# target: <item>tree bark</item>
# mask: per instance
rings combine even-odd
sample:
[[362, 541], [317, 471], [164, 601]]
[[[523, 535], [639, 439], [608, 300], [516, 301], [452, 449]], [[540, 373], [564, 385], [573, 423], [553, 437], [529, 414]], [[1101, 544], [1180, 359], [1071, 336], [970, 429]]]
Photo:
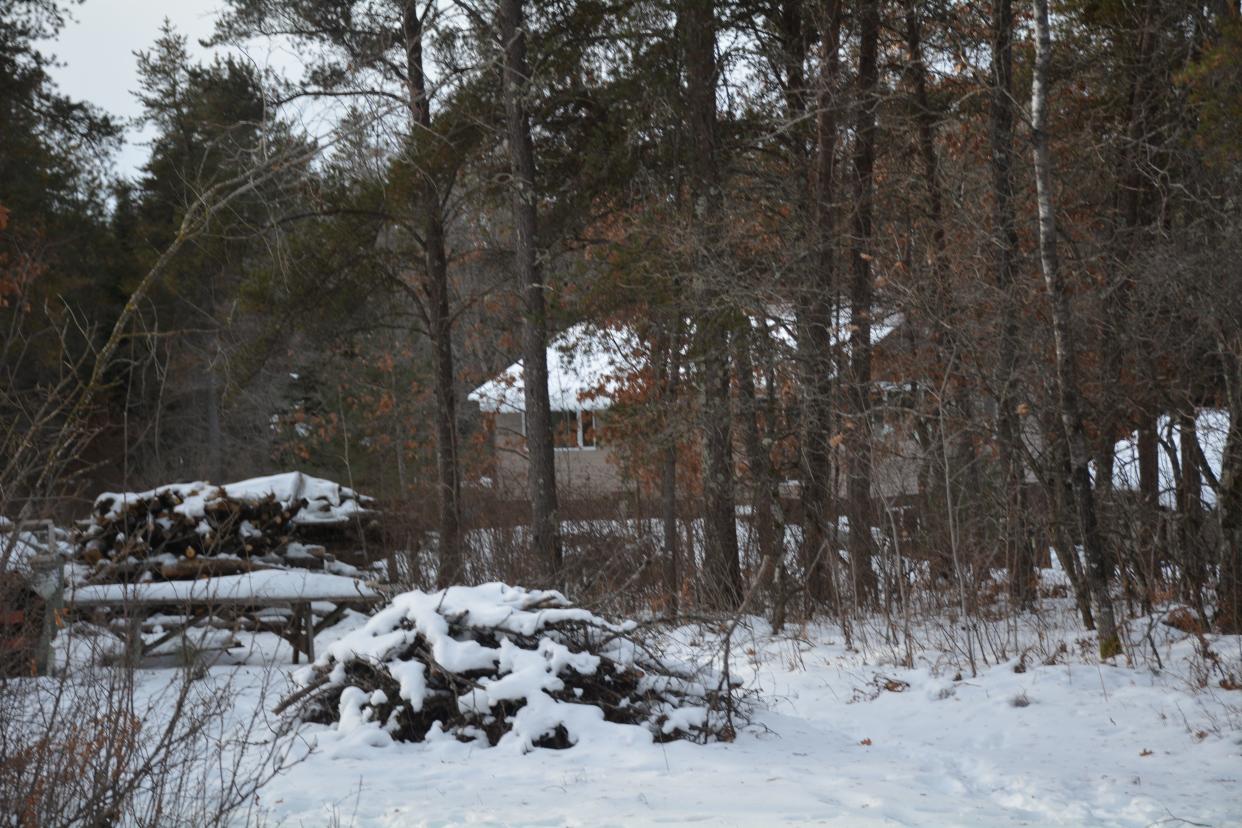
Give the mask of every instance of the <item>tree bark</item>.
[[[418, 206], [423, 224], [424, 273], [428, 312], [428, 329], [434, 355], [434, 395], [436, 411], [436, 446], [438, 497], [439, 553], [437, 584], [442, 588], [461, 580], [463, 561], [461, 535], [461, 490], [458, 445], [456, 392], [445, 231], [441, 196], [431, 169], [419, 170]], [[429, 139], [433, 128], [423, 57], [424, 18], [419, 16], [417, 0], [406, 0], [403, 11], [403, 33], [406, 51], [408, 95], [415, 145]]]
[[1091, 607], [1091, 591], [1081, 570], [1073, 537], [1070, 528], [1076, 521], [1072, 505], [1073, 493], [1070, 483], [1070, 467], [1069, 456], [1064, 437], [1064, 430], [1057, 424], [1047, 429], [1052, 435], [1050, 449], [1053, 455], [1050, 491], [1055, 551], [1062, 568], [1070, 582], [1076, 604], [1086, 629], [1095, 630], [1095, 622]]
[[1089, 458], [1074, 358], [1075, 350], [1069, 292], [1059, 268], [1052, 186], [1052, 163], [1047, 131], [1047, 86], [1051, 57], [1051, 44], [1048, 15], [1048, 0], [1036, 0], [1034, 17], [1036, 44], [1031, 103], [1033, 152], [1039, 222], [1039, 249], [1042, 271], [1052, 314], [1059, 409], [1070, 458], [1071, 484], [1080, 528], [1090, 590], [1094, 601], [1101, 658], [1109, 658], [1121, 652], [1109, 589], [1109, 568], [1099, 530], [1089, 468]]
[[927, 215], [932, 237], [932, 254], [934, 286], [939, 294], [945, 292], [946, 247], [938, 157], [935, 145], [936, 117], [928, 95], [926, 68], [922, 52], [922, 21], [917, 7], [912, 4], [906, 12], [905, 30], [908, 59], [906, 70], [913, 98], [918, 147], [923, 169], [923, 176], [928, 198]]
[[676, 402], [680, 369], [679, 351], [681, 339], [677, 332], [678, 324], [674, 319], [673, 329], [663, 337], [664, 345], [659, 363], [658, 381], [663, 405], [664, 427], [662, 436], [663, 444], [660, 451], [661, 478], [660, 483], [660, 499], [663, 530], [663, 545], [666, 562], [666, 580], [670, 615], [675, 618], [680, 612], [681, 571], [678, 526], [677, 480], [678, 458]]
[[[765, 320], [757, 320], [761, 326], [758, 331], [748, 330], [734, 338], [738, 376], [739, 408], [750, 481], [750, 519], [759, 554], [759, 563], [753, 584], [761, 590], [766, 590], [783, 553], [782, 534], [777, 512], [778, 496], [769, 447], [765, 442], [760, 423], [761, 417], [754, 374], [753, 342], [769, 337]], [[774, 391], [770, 386], [767, 390], [770, 399]]]
[[839, 45], [840, 5], [838, 0], [825, 0], [821, 8], [820, 73], [816, 95], [816, 144], [813, 189], [815, 223], [813, 240], [815, 253], [813, 271], [801, 296], [799, 311], [799, 335], [802, 376], [802, 453], [803, 563], [807, 573], [807, 591], [813, 603], [838, 600], [831, 571], [837, 558], [836, 550], [828, 548], [832, 536], [828, 522], [835, 520], [832, 454], [832, 409], [834, 380], [833, 331], [836, 304], [834, 184], [838, 129], [835, 106], [835, 94], [839, 78]]
[[1178, 523], [1180, 530], [1181, 567], [1183, 572], [1186, 598], [1206, 624], [1207, 619], [1203, 599], [1203, 594], [1207, 579], [1207, 564], [1202, 533], [1203, 515], [1202, 492], [1202, 477], [1197, 459], [1199, 449], [1194, 409], [1180, 411], [1177, 418], [1180, 466], [1177, 487]]
[[[1132, 255], [1140, 248], [1143, 224], [1144, 180], [1141, 168], [1145, 155], [1139, 148], [1146, 138], [1148, 105], [1151, 98], [1152, 69], [1149, 65], [1156, 42], [1158, 4], [1153, 0], [1146, 0], [1139, 18], [1127, 107], [1127, 123], [1123, 147], [1118, 159], [1114, 196], [1114, 226], [1110, 257], [1111, 301], [1107, 304], [1103, 339], [1102, 382], [1118, 388], [1125, 384], [1124, 370], [1127, 354], [1135, 353], [1148, 372], [1154, 372], [1154, 366], [1143, 357], [1144, 349], [1133, 344], [1135, 282], [1131, 268]], [[1142, 398], [1148, 390], [1139, 388], [1127, 396], [1109, 395], [1101, 415], [1102, 426], [1096, 449], [1096, 466], [1098, 470], [1097, 499], [1104, 508], [1103, 515], [1111, 523], [1110, 511], [1116, 511], [1111, 489], [1115, 464], [1115, 442], [1121, 432], [1128, 431], [1132, 415], [1145, 416]], [[1127, 557], [1134, 561], [1140, 579], [1145, 580], [1141, 562], [1155, 511], [1146, 511], [1140, 520], [1136, 547], [1125, 549], [1122, 543], [1114, 542], [1115, 556], [1120, 564]], [[1121, 571], [1129, 595], [1130, 579], [1124, 567]], [[1137, 395], [1140, 400], [1137, 406], [1132, 402]]]
[[1218, 511], [1222, 535], [1222, 551], [1217, 592], [1217, 606], [1214, 620], [1217, 630], [1223, 634], [1242, 634], [1242, 338], [1236, 338], [1231, 342], [1220, 342], [1227, 368], [1225, 381], [1230, 411], [1230, 420], [1223, 457], [1218, 492]]
[[[207, 448], [206, 479], [223, 483], [223, 442], [221, 409], [222, 405], [222, 393], [216, 371], [215, 360], [211, 360], [206, 367], [206, 377], [205, 400], [207, 427]], [[212, 346], [215, 356], [219, 356], [219, 337], [217, 333], [213, 338]]]
[[735, 609], [743, 598], [736, 529], [730, 393], [728, 302], [712, 274], [717, 262], [710, 249], [719, 237], [721, 195], [718, 164], [716, 93], [717, 76], [715, 0], [685, 0], [680, 10], [679, 23], [684, 39], [687, 117], [690, 136], [690, 186], [697, 243], [695, 274], [697, 299], [702, 310], [697, 319], [696, 347], [702, 362], [704, 391], [702, 409], [704, 440], [703, 494], [704, 498], [704, 571], [709, 602], [718, 609]]
[[872, 564], [872, 497], [870, 405], [871, 377], [871, 316], [874, 304], [870, 248], [871, 243], [878, 82], [877, 61], [879, 26], [879, 0], [868, 0], [861, 4], [857, 89], [857, 119], [853, 162], [855, 183], [850, 301], [850, 373], [846, 443], [848, 450], [847, 495], [850, 527], [849, 536], [850, 563], [856, 600], [863, 604], [870, 603], [876, 595], [876, 576]]
[[1013, 196], [1013, 186], [1015, 101], [1013, 95], [1012, 43], [1013, 17], [1011, 0], [996, 0], [993, 4], [991, 95], [989, 115], [991, 187], [993, 200], [992, 231], [995, 259], [993, 263], [995, 284], [1000, 296], [1001, 310], [998, 355], [997, 445], [1005, 488], [1005, 532], [1006, 560], [1011, 563], [1011, 592], [1024, 607], [1034, 598], [1028, 586], [1034, 569], [1022, 524], [1022, 493], [1023, 473], [1020, 425], [1016, 409], [1019, 300], [1015, 275], [1018, 241]]
[[1157, 420], [1153, 414], [1143, 412], [1137, 432], [1137, 447], [1141, 517], [1139, 521], [1139, 535], [1134, 564], [1142, 583], [1141, 605], [1144, 613], [1151, 613], [1156, 584], [1160, 574], [1157, 558], [1161, 528], [1161, 511], [1159, 505], [1159, 472]]
[[506, 114], [506, 132], [510, 161], [515, 258], [524, 307], [522, 338], [525, 429], [529, 462], [529, 494], [532, 512], [532, 546], [554, 583], [560, 578], [562, 566], [551, 413], [548, 388], [546, 300], [538, 254], [535, 159], [525, 98], [530, 83], [527, 62], [524, 0], [501, 0], [499, 7], [499, 31], [503, 47], [503, 95]]

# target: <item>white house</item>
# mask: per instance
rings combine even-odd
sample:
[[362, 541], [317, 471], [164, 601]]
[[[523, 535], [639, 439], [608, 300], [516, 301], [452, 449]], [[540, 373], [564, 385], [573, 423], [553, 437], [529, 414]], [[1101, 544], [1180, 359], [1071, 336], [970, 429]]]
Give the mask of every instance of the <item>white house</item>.
[[[610, 448], [602, 441], [600, 425], [611, 403], [610, 392], [627, 376], [642, 365], [639, 342], [628, 328], [579, 323], [558, 334], [547, 347], [549, 393], [554, 422], [555, 459], [558, 488], [579, 496], [608, 496], [624, 490], [624, 483]], [[481, 411], [494, 416], [495, 464], [495, 488], [506, 496], [524, 497], [527, 490], [528, 462], [525, 449], [524, 364], [519, 360], [469, 394], [469, 400], [478, 404]]]

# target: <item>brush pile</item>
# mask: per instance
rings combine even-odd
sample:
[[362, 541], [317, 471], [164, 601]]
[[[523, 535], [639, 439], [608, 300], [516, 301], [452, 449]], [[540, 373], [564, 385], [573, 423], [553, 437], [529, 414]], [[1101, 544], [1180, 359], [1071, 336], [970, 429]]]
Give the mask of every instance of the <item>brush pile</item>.
[[493, 583], [474, 587], [453, 587], [433, 593], [414, 591], [400, 595], [361, 626], [328, 647], [316, 663], [297, 675], [302, 686], [276, 708], [296, 720], [336, 725], [336, 738], [355, 744], [382, 746], [394, 741], [450, 738], [512, 747], [523, 753], [535, 747], [567, 748], [585, 739], [705, 740], [729, 734], [724, 713], [731, 700], [709, 676], [654, 655], [637, 636], [634, 622], [616, 625], [573, 605], [557, 591], [534, 591]]
[[325, 540], [354, 545], [370, 516], [367, 506], [371, 500], [335, 483], [294, 472], [218, 486], [203, 482], [167, 485], [141, 493], [104, 493], [95, 500], [90, 519], [82, 522], [77, 539], [78, 558], [96, 569], [94, 580], [137, 580], [151, 576], [177, 578], [232, 574], [272, 565], [324, 566], [325, 554], [321, 545]]

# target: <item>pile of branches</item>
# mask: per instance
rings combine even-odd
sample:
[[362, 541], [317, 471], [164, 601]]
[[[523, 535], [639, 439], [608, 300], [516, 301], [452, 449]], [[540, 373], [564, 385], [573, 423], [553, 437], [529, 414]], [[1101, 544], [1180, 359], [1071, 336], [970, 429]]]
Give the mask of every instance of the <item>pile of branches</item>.
[[567, 748], [584, 739], [626, 737], [612, 729], [628, 728], [628, 737], [647, 731], [656, 741], [731, 739], [734, 693], [712, 674], [658, 656], [642, 641], [635, 623], [614, 624], [573, 605], [557, 591], [531, 591], [496, 583], [474, 587], [453, 587], [433, 593], [413, 591], [398, 596], [367, 623], [330, 646], [318, 661], [297, 676], [302, 686], [276, 708], [296, 722], [336, 724], [339, 736], [372, 744], [443, 737], [515, 746], [522, 752], [536, 747]]
[[[273, 491], [256, 490], [245, 482], [222, 487], [205, 483], [175, 484], [140, 493], [104, 494], [96, 498], [90, 519], [81, 522], [76, 541], [77, 559], [93, 567], [92, 581], [136, 580], [147, 577], [180, 578], [233, 574], [279, 565], [321, 568], [330, 560], [322, 546], [300, 543], [313, 536], [317, 540], [334, 534], [343, 541], [357, 541], [357, 516], [366, 512], [363, 497], [329, 482], [306, 478], [310, 485], [282, 486], [279, 475]], [[331, 486], [331, 497], [323, 494]]]

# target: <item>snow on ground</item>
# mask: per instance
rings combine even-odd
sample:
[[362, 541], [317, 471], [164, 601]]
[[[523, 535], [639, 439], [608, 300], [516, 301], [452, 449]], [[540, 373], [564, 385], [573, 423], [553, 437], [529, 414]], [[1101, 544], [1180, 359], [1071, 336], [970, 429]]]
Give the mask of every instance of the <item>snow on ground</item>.
[[[339, 738], [327, 726], [307, 725], [302, 733], [318, 749], [275, 781], [261, 794], [269, 824], [388, 826], [514, 825], [531, 826], [723, 825], [970, 826], [1049, 825], [1140, 826], [1193, 823], [1218, 826], [1242, 824], [1242, 692], [1223, 690], [1198, 653], [1197, 639], [1160, 624], [1133, 623], [1131, 635], [1158, 650], [1166, 670], [1094, 663], [1090, 636], [1070, 627], [1068, 607], [1054, 621], [1027, 618], [1022, 634], [1030, 649], [957, 676], [961, 660], [948, 655], [955, 627], [927, 625], [924, 651], [902, 668], [903, 652], [875, 644], [848, 650], [834, 627], [816, 627], [791, 635], [770, 636], [760, 622], [735, 638], [733, 670], [760, 693], [760, 707], [734, 743], [656, 745], [642, 739], [584, 743], [565, 751], [478, 747], [449, 740], [370, 747]], [[1242, 664], [1242, 639], [1205, 638], [1225, 665]], [[272, 636], [263, 635], [246, 661], [289, 655]], [[711, 638], [686, 628], [675, 636], [688, 651], [711, 645]], [[366, 621], [353, 613], [344, 625], [319, 637], [321, 648]], [[1004, 629], [1001, 621], [983, 639]]]

